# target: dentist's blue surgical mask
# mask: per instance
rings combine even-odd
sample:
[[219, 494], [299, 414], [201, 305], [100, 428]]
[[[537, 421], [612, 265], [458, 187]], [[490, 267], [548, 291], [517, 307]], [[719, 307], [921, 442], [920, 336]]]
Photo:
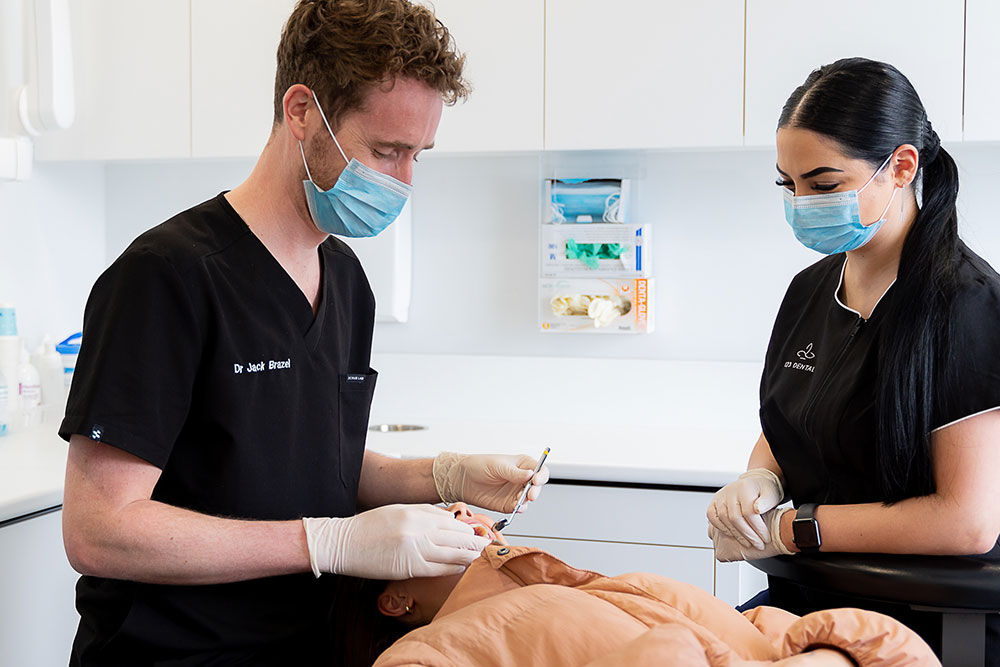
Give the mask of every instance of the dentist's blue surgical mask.
[[348, 160], [332, 130], [314, 92], [313, 96], [325, 125], [347, 165], [332, 188], [325, 191], [319, 188], [312, 179], [306, 160], [301, 140], [299, 144], [308, 179], [303, 181], [309, 212], [317, 228], [325, 233], [354, 238], [376, 236], [392, 223], [399, 216], [411, 193], [413, 187], [364, 165], [355, 158]]
[[859, 190], [810, 195], [796, 196], [786, 187], [783, 192], [785, 216], [797, 239], [808, 248], [829, 255], [850, 251], [860, 248], [873, 238], [885, 221], [887, 213], [894, 199], [898, 187], [894, 188], [890, 199], [878, 220], [867, 225], [860, 223], [858, 196], [891, 161], [891, 154]]

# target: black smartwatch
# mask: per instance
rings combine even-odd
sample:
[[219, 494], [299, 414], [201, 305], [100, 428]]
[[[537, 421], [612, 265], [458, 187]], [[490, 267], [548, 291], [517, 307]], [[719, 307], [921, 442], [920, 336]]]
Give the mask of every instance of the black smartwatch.
[[813, 553], [818, 552], [821, 545], [821, 537], [819, 525], [815, 517], [816, 503], [806, 503], [799, 506], [795, 517], [792, 522], [793, 536], [793, 541], [796, 547], [803, 553]]

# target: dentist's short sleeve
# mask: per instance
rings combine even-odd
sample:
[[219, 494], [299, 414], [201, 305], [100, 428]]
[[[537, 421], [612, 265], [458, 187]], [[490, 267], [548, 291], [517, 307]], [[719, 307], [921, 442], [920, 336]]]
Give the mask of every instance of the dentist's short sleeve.
[[994, 272], [985, 276], [973, 274], [969, 266], [965, 264], [960, 272], [960, 286], [952, 305], [948, 346], [939, 353], [936, 372], [935, 403], [932, 425], [933, 429], [943, 428], [962, 420], [1000, 407], [1000, 277]]
[[165, 465], [189, 411], [201, 347], [195, 310], [180, 271], [167, 258], [145, 246], [129, 249], [100, 276], [93, 288], [85, 310], [82, 343], [67, 404], [66, 414], [58, 432], [64, 439], [79, 434], [124, 450], [162, 469]]

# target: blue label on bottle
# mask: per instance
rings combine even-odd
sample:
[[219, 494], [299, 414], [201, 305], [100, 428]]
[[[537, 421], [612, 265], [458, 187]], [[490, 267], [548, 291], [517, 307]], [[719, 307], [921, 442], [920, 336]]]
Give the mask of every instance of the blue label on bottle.
[[15, 309], [12, 307], [0, 307], [0, 336], [12, 336], [17, 335], [16, 318]]

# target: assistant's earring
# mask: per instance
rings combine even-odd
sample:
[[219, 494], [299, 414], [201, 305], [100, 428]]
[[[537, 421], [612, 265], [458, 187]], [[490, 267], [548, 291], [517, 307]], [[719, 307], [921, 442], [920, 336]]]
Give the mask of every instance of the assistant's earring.
[[411, 609], [410, 606], [406, 605], [405, 607], [405, 611], [407, 614], [411, 613]]

